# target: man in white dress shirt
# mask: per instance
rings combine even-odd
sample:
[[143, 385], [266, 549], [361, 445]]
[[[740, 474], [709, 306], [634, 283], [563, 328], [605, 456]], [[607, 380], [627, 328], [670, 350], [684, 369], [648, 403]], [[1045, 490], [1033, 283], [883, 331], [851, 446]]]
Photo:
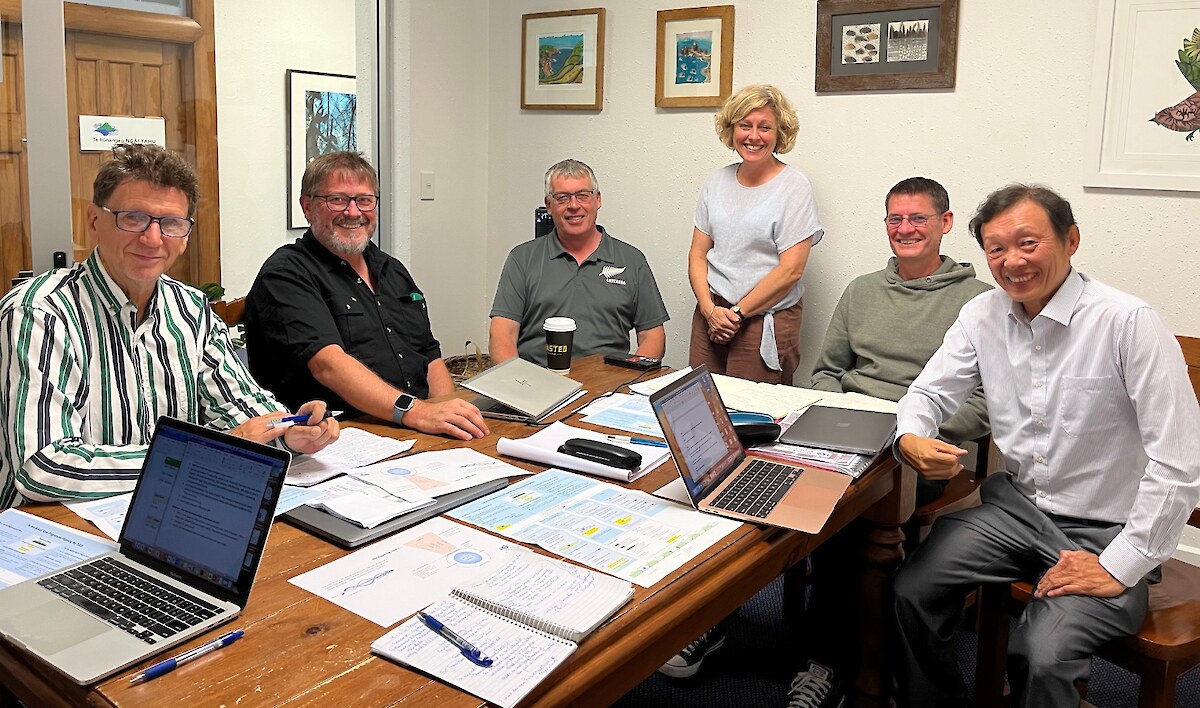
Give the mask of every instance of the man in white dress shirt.
[[1200, 494], [1200, 412], [1178, 344], [1160, 317], [1145, 303], [1074, 270], [1070, 261], [1081, 240], [1069, 203], [1045, 186], [1010, 185], [988, 196], [969, 225], [1000, 288], [977, 297], [964, 306], [939, 349], [899, 403], [896, 453], [929, 479], [956, 475], [965, 451], [931, 436], [982, 383], [995, 442], [1006, 462], [1007, 474], [993, 474], [983, 485], [981, 506], [942, 518], [894, 582], [903, 664], [902, 691], [911, 707], [968, 705], [950, 641], [966, 593], [975, 585], [1023, 579], [1036, 583], [1035, 594], [1012, 632], [1009, 649], [1009, 682], [1018, 706], [1079, 705], [1075, 681], [1089, 677], [1090, 657], [1102, 642], [1138, 631], [1147, 608], [1147, 583], [1160, 580], [1159, 565], [1169, 557]]

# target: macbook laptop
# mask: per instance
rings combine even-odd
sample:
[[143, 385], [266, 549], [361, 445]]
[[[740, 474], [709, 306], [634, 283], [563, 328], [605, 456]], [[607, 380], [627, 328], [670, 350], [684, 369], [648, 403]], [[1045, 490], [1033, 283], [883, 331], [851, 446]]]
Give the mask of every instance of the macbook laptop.
[[304, 505], [295, 508], [281, 515], [282, 519], [345, 548], [354, 548], [404, 529], [507, 486], [506, 478], [485, 482], [475, 486], [435, 498], [434, 504], [403, 514], [371, 528], [366, 528], [333, 515], [324, 510]]
[[800, 416], [779, 438], [779, 442], [796, 445], [867, 455], [876, 455], [889, 443], [896, 429], [896, 414], [890, 413], [827, 407], [816, 404], [808, 407]]
[[483, 415], [494, 418], [527, 422], [539, 422], [582, 388], [581, 383], [519, 358], [514, 358], [491, 368], [464, 382], [463, 386], [482, 395], [473, 401]]
[[810, 533], [818, 533], [852, 480], [849, 476], [824, 469], [797, 467], [747, 455], [740, 443], [711, 375], [705, 366], [701, 366], [650, 397], [650, 403], [661, 426], [691, 503], [698, 510], [738, 520], [765, 524]]
[[79, 684], [90, 684], [235, 618], [245, 606], [264, 549], [290, 458], [289, 453], [163, 416], [159, 420], [119, 537], [120, 550], [0, 590], [0, 635], [53, 666]]

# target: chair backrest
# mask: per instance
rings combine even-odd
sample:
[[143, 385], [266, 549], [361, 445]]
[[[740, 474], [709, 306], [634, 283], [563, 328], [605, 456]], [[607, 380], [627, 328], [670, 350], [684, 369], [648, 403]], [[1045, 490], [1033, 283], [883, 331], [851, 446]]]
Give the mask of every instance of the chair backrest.
[[1177, 339], [1182, 349], [1185, 361], [1187, 365], [1189, 377], [1197, 397], [1200, 398], [1200, 338], [1177, 335]]
[[230, 328], [241, 322], [244, 317], [246, 304], [245, 303], [246, 298], [242, 297], [227, 301], [218, 301], [212, 303], [212, 309]]

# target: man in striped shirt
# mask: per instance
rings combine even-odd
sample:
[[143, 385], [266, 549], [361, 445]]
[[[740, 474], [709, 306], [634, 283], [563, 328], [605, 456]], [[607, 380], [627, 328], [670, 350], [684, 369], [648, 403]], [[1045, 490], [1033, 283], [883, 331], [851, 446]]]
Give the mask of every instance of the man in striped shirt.
[[[269, 426], [287, 410], [253, 380], [233, 351], [225, 324], [209, 310], [204, 294], [164, 275], [186, 248], [198, 196], [197, 179], [192, 167], [176, 154], [157, 146], [125, 145], [113, 149], [113, 159], [102, 166], [94, 183], [93, 203], [87, 207], [87, 228], [97, 247], [84, 262], [40, 275], [10, 292], [0, 302], [0, 412], [6, 423], [0, 431], [0, 509], [24, 502], [96, 498], [133, 489], [158, 417], [165, 415], [219, 428], [240, 437], [266, 443], [278, 439], [293, 452], [316, 453], [339, 436], [336, 419], [279, 429]], [[312, 400], [297, 410], [321, 420], [326, 404]]]

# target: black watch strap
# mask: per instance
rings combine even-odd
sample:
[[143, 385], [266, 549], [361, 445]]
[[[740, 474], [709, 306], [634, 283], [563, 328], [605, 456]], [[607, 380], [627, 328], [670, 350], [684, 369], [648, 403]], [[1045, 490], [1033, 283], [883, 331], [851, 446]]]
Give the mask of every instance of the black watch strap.
[[397, 424], [402, 424], [402, 420], [404, 416], [412, 407], [417, 399], [410, 394], [404, 393], [399, 396], [394, 403], [392, 418], [393, 422]]

